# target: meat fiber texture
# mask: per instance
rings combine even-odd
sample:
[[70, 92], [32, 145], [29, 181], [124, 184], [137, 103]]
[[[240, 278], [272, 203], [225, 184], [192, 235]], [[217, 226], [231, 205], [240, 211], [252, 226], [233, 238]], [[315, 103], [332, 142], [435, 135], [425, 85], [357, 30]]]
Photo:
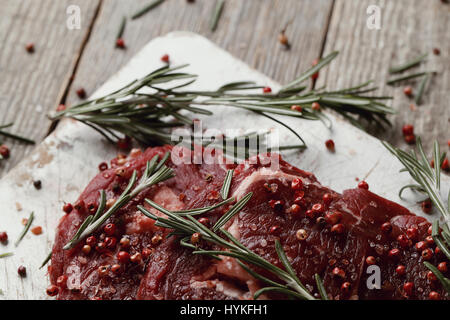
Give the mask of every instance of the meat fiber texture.
[[[57, 229], [49, 271], [51, 283], [59, 286], [59, 299], [252, 299], [253, 293], [264, 285], [244, 271], [233, 258], [223, 257], [220, 261], [204, 256], [191, 254], [193, 250], [180, 246], [177, 236], [167, 237], [171, 231], [157, 226], [137, 209], [137, 205], [144, 205], [155, 214], [163, 215], [144, 203], [145, 197], [170, 210], [184, 210], [212, 205], [222, 200], [219, 193], [228, 169], [235, 168], [230, 193], [238, 200], [249, 192], [254, 192], [246, 206], [226, 224], [225, 228], [243, 244], [274, 265], [282, 267], [275, 250], [275, 240], [279, 240], [299, 278], [315, 297], [319, 297], [314, 278], [315, 272], [321, 276], [330, 299], [427, 299], [430, 291], [437, 291], [443, 299], [449, 299], [439, 281], [428, 281], [422, 255], [414, 245], [419, 241], [425, 241], [430, 224], [426, 219], [416, 216], [403, 207], [362, 188], [347, 190], [340, 194], [321, 185], [312, 173], [306, 172], [292, 166], [274, 154], [259, 155], [239, 165], [219, 163], [205, 164], [175, 164], [169, 159], [167, 165], [175, 170], [175, 177], [145, 190], [122, 208], [105, 223], [115, 223], [115, 234], [107, 237], [101, 227], [94, 233], [97, 243], [88, 254], [82, 251], [85, 241], [81, 241], [75, 248], [68, 250], [61, 249], [73, 236], [83, 221], [98, 204], [100, 190], [106, 190], [107, 199], [116, 199], [125, 188], [134, 170], [142, 174], [147, 162], [158, 154], [161, 158], [172, 146], [148, 148], [145, 152], [133, 150], [130, 155], [112, 159], [110, 168], [100, 173], [92, 180], [78, 199], [76, 209], [62, 218]], [[374, 283], [366, 261], [367, 256], [373, 256], [380, 272], [379, 288], [368, 287], [367, 282]], [[127, 251], [131, 255], [142, 252], [142, 259], [137, 262], [119, 263], [117, 256], [118, 251]], [[196, 218], [207, 217], [211, 226], [230, 208], [226, 205]], [[446, 260], [440, 252], [426, 258], [434, 265]], [[391, 232], [381, 232], [381, 225], [388, 222], [393, 226]], [[407, 281], [414, 284], [412, 292], [405, 292], [403, 286]], [[396, 274], [397, 265], [405, 265], [405, 275]], [[388, 252], [396, 247], [401, 251], [394, 258]], [[265, 295], [261, 298], [287, 298], [279, 295]], [[129, 239], [129, 246], [120, 245], [120, 239]], [[434, 251], [436, 246], [428, 239], [426, 245]], [[301, 188], [293, 188], [291, 183], [301, 181]], [[304, 229], [303, 238], [297, 235], [299, 229]], [[403, 235], [404, 240], [399, 244], [398, 235]], [[277, 279], [261, 270], [256, 270], [267, 276]], [[105, 243], [113, 244], [105, 248]]]

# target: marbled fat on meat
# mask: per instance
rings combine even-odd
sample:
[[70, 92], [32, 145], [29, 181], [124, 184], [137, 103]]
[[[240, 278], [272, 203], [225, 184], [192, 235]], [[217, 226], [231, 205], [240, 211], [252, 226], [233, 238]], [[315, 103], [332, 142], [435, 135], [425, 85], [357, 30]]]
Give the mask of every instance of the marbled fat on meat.
[[[423, 264], [423, 258], [413, 244], [428, 237], [429, 221], [414, 215], [405, 208], [363, 189], [350, 189], [340, 194], [322, 186], [312, 174], [293, 167], [276, 155], [269, 155], [280, 163], [277, 169], [265, 164], [268, 154], [239, 165], [211, 164], [174, 164], [169, 160], [167, 165], [175, 170], [175, 177], [146, 190], [126, 205], [106, 222], [116, 224], [115, 234], [107, 236], [102, 229], [95, 232], [96, 243], [88, 254], [83, 252], [84, 240], [71, 250], [62, 250], [63, 246], [70, 240], [83, 221], [97, 205], [100, 190], [106, 190], [107, 199], [117, 198], [125, 188], [134, 169], [141, 175], [147, 161], [157, 154], [162, 157], [171, 147], [148, 148], [145, 152], [132, 152], [128, 158], [116, 158], [111, 161], [111, 168], [98, 174], [79, 197], [77, 209], [62, 218], [58, 227], [49, 271], [51, 283], [60, 286], [58, 299], [251, 299], [254, 292], [264, 285], [249, 275], [231, 258], [223, 258], [220, 262], [205, 256], [193, 255], [190, 249], [181, 247], [176, 237], [166, 238], [170, 231], [154, 225], [154, 221], [146, 217], [137, 210], [137, 205], [144, 204], [144, 198], [149, 198], [170, 210], [183, 210], [208, 206], [221, 201], [219, 192], [228, 169], [235, 168], [230, 194], [238, 199], [251, 191], [254, 195], [244, 208], [225, 227], [243, 244], [275, 265], [282, 267], [274, 248], [275, 239], [279, 239], [298, 277], [314, 295], [318, 297], [313, 274], [319, 273], [329, 296], [334, 299], [427, 299], [430, 291], [437, 291], [444, 300], [449, 298], [438, 281], [428, 281], [426, 275], [428, 271]], [[366, 283], [368, 276], [366, 259], [372, 255], [381, 273], [380, 289], [369, 289]], [[118, 251], [127, 251], [131, 256], [140, 252], [142, 259], [136, 262], [120, 263], [117, 258]], [[225, 206], [198, 217], [207, 217], [211, 225], [217, 221], [229, 207]], [[400, 235], [412, 234], [408, 229], [415, 235], [402, 246], [396, 238]], [[439, 252], [428, 260], [435, 265], [446, 259]], [[407, 294], [403, 289], [404, 282], [414, 282], [414, 292]], [[381, 225], [387, 222], [392, 225], [392, 232], [381, 233]], [[394, 271], [398, 265], [404, 265], [407, 271], [403, 276]], [[395, 248], [401, 249], [398, 256], [390, 258], [389, 251]], [[301, 188], [292, 188], [293, 179], [301, 179]], [[266, 295], [261, 298], [286, 298], [278, 295]], [[129, 245], [121, 245], [122, 238], [129, 239]], [[263, 270], [257, 270], [266, 276], [278, 280]], [[67, 276], [65, 284], [57, 280]], [[436, 245], [429, 243], [428, 247], [434, 250]], [[161, 213], [149, 208], [155, 215]], [[297, 237], [301, 228], [303, 237]], [[105, 243], [113, 244], [105, 248]]]

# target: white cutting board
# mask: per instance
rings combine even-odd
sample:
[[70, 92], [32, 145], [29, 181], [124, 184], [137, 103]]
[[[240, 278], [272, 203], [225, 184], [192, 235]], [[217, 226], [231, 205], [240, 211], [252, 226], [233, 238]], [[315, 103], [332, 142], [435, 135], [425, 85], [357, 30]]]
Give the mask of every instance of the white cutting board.
[[[82, 190], [98, 171], [98, 164], [115, 156], [117, 150], [106, 142], [98, 133], [79, 123], [64, 119], [53, 133], [42, 142], [33, 153], [12, 170], [0, 182], [0, 231], [7, 230], [10, 240], [8, 246], [0, 245], [0, 253], [13, 251], [15, 256], [0, 259], [0, 288], [3, 292], [2, 299], [48, 299], [45, 290], [49, 283], [46, 268], [38, 269], [52, 247], [54, 231], [62, 214], [63, 201], [74, 202]], [[282, 119], [299, 131], [309, 147], [304, 152], [290, 151], [284, 152], [284, 159], [300, 168], [314, 173], [321, 183], [339, 192], [357, 185], [355, 178], [365, 179], [369, 183], [371, 191], [402, 204], [417, 214], [422, 213], [415, 201], [420, 200], [409, 193], [405, 193], [411, 198], [406, 203], [397, 197], [398, 189], [411, 181], [407, 173], [398, 174], [401, 164], [377, 140], [347, 123], [330, 115], [334, 129], [328, 130], [321, 122], [289, 118]], [[151, 41], [121, 70], [99, 89], [94, 95], [98, 96], [106, 94], [163, 65], [159, 57], [168, 52], [173, 66], [189, 63], [187, 71], [200, 76], [190, 89], [213, 90], [228, 82], [243, 80], [253, 80], [262, 85], [268, 85], [275, 89], [280, 86], [264, 75], [252, 69], [206, 39], [196, 34], [184, 32], [175, 32]], [[241, 109], [213, 107], [215, 115], [208, 118], [204, 125], [209, 128], [254, 130], [276, 128], [280, 129], [282, 144], [298, 144], [298, 140], [290, 133], [271, 121]], [[28, 217], [31, 211], [35, 211], [35, 220], [33, 224], [43, 226], [43, 234], [38, 236], [28, 233], [17, 248], [14, 243], [23, 228], [21, 220]], [[326, 150], [323, 142], [331, 137], [336, 142], [336, 153], [331, 153]], [[16, 272], [19, 264], [27, 267], [27, 278], [20, 278]], [[42, 190], [36, 190], [31, 181], [42, 180]], [[444, 176], [442, 182], [448, 191], [449, 178]], [[16, 203], [20, 203], [22, 210], [18, 211]]]

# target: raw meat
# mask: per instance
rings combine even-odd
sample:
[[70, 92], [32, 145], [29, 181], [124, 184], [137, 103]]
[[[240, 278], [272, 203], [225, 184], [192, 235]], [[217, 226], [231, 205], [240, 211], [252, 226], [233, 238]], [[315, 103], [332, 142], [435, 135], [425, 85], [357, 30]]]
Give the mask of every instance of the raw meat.
[[[348, 190], [340, 194], [322, 186], [312, 174], [293, 167], [274, 154], [261, 155], [237, 166], [218, 163], [208, 164], [175, 164], [170, 161], [166, 164], [174, 169], [176, 176], [143, 192], [107, 221], [117, 226], [114, 235], [108, 235], [101, 229], [95, 233], [96, 243], [88, 254], [83, 252], [84, 240], [75, 248], [66, 251], [61, 249], [72, 237], [82, 222], [96, 206], [101, 188], [107, 191], [107, 199], [116, 198], [124, 189], [133, 170], [143, 171], [147, 161], [157, 154], [163, 156], [171, 147], [148, 148], [144, 153], [133, 151], [130, 156], [113, 159], [111, 168], [98, 174], [79, 197], [78, 208], [62, 218], [58, 228], [49, 270], [51, 283], [60, 285], [58, 299], [251, 299], [255, 291], [265, 285], [249, 275], [231, 258], [224, 258], [220, 261], [192, 254], [190, 249], [181, 247], [176, 237], [166, 238], [170, 230], [154, 226], [154, 221], [144, 216], [135, 207], [148, 197], [169, 210], [183, 210], [208, 206], [221, 201], [219, 192], [228, 169], [235, 168], [230, 194], [239, 199], [251, 191], [254, 195], [244, 208], [225, 227], [246, 246], [272, 263], [281, 267], [274, 248], [275, 239], [279, 239], [299, 278], [314, 295], [318, 297], [313, 275], [318, 272], [331, 299], [427, 299], [430, 291], [437, 291], [444, 300], [449, 298], [438, 281], [427, 280], [428, 269], [422, 263], [424, 258], [414, 245], [423, 240], [433, 254], [425, 258], [435, 265], [446, 260], [441, 253], [434, 254], [435, 246], [427, 237], [430, 223], [396, 204], [361, 188]], [[372, 273], [366, 273], [369, 264], [378, 265], [380, 272], [380, 289], [369, 289], [366, 282]], [[141, 258], [134, 262], [120, 263], [117, 257], [118, 251], [127, 251], [132, 256], [140, 252]], [[226, 212], [228, 205], [203, 215], [213, 224]], [[406, 293], [402, 286], [407, 282], [414, 282], [413, 290]], [[401, 275], [395, 271], [398, 265], [405, 265], [406, 273]], [[266, 295], [261, 298], [287, 298], [279, 295]], [[384, 226], [389, 232], [382, 232], [382, 225], [388, 222], [391, 229]], [[400, 249], [397, 255], [390, 251], [396, 248]], [[65, 276], [67, 280], [63, 285], [59, 280]], [[274, 278], [263, 270], [256, 270], [270, 277]], [[277, 162], [279, 167], [270, 166]]]

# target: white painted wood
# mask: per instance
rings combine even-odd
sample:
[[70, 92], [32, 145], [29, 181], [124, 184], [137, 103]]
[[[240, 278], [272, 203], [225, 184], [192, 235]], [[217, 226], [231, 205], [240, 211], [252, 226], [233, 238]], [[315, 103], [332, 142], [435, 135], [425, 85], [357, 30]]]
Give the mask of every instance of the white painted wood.
[[[48, 285], [46, 268], [39, 270], [39, 266], [50, 250], [59, 218], [63, 215], [62, 208], [64, 201], [73, 202], [87, 184], [98, 171], [97, 167], [99, 163], [114, 156], [116, 151], [94, 131], [79, 123], [66, 119], [34, 152], [0, 181], [0, 231], [7, 230], [10, 240], [7, 246], [0, 245], [0, 253], [14, 251], [14, 256], [0, 260], [0, 289], [4, 291], [3, 299], [47, 299], [45, 289]], [[340, 120], [333, 119], [334, 125], [332, 130], [325, 129], [322, 123], [297, 119], [282, 119], [301, 133], [310, 148], [301, 153], [290, 151], [284, 153], [285, 159], [302, 169], [314, 172], [321, 183], [337, 191], [355, 187], [357, 183], [354, 178], [366, 179], [371, 190], [387, 198], [403, 204], [417, 214], [422, 213], [411, 194], [410, 201], [400, 201], [397, 195], [399, 187], [412, 181], [406, 173], [398, 174], [401, 164], [387, 152], [378, 140]], [[166, 53], [170, 54], [172, 65], [189, 63], [188, 71], [200, 75], [198, 80], [191, 89], [215, 89], [227, 82], [241, 80], [254, 80], [261, 84], [276, 88], [280, 86], [246, 65], [201, 36], [184, 32], [175, 32], [153, 40], [120, 71], [95, 93], [96, 97], [105, 94], [161, 66], [160, 57]], [[204, 125], [210, 128], [233, 129], [262, 129], [279, 128], [275, 123], [242, 110], [218, 107], [214, 116], [208, 118]], [[32, 210], [36, 213], [34, 225], [41, 225], [45, 231], [39, 236], [28, 233], [18, 247], [14, 247], [14, 243], [23, 227], [20, 220], [27, 217]], [[281, 144], [294, 144], [299, 142], [286, 130], [280, 129]], [[332, 137], [336, 144], [336, 153], [326, 151], [324, 141]], [[27, 277], [22, 279], [17, 275], [17, 267], [22, 264], [27, 267]], [[42, 180], [42, 190], [36, 190], [32, 184], [32, 180]], [[449, 177], [443, 177], [442, 183], [448, 191]], [[20, 203], [23, 211], [18, 211], [15, 203]]]

